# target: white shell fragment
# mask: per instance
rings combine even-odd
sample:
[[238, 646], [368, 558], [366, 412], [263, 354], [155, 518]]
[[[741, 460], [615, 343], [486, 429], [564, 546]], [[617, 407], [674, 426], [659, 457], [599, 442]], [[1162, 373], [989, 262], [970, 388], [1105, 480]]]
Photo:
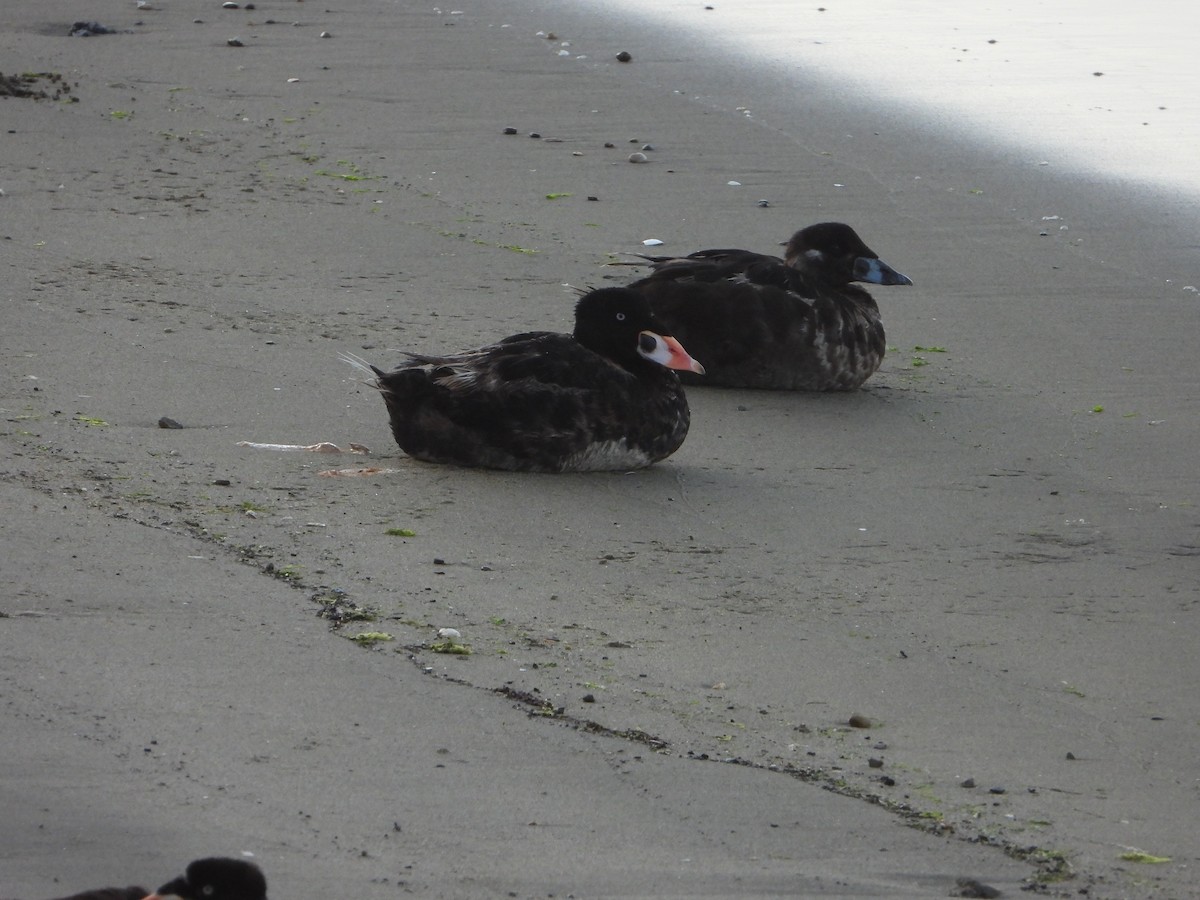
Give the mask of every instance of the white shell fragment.
[[664, 241], [657, 239], [647, 239], [642, 242], [644, 246], [659, 246], [663, 245]]
[[345, 450], [333, 442], [321, 442], [309, 445], [266, 443], [247, 441], [238, 441], [237, 446], [246, 448], [289, 452], [290, 451], [301, 451], [325, 453], [350, 453], [366, 455], [370, 453], [369, 449], [363, 445], [351, 442]]
[[462, 634], [457, 629], [445, 627], [438, 630], [438, 638], [454, 644], [461, 643]]
[[400, 472], [401, 470], [393, 468], [373, 467], [365, 467], [361, 468], [355, 468], [324, 470], [315, 473], [320, 477], [367, 477], [377, 475], [386, 475]]

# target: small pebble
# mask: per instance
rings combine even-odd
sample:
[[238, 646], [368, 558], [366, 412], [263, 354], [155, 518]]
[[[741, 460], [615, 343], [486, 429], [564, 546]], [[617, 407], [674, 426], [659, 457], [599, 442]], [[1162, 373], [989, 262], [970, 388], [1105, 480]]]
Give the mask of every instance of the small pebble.
[[605, 148], [614, 148], [615, 145], [611, 142], [606, 142], [604, 145]]
[[869, 768], [882, 768], [884, 765], [884, 761], [879, 758], [869, 758], [868, 762]]
[[589, 693], [583, 696], [582, 702], [587, 703], [596, 703], [595, 695]]
[[882, 741], [877, 741], [873, 746], [873, 748], [879, 750], [883, 750], [887, 748], [886, 742]]
[[628, 158], [629, 163], [644, 163], [648, 162], [648, 157], [643, 152], [633, 152]]
[[867, 717], [860, 714], [854, 714], [849, 717], [848, 722], [849, 725], [854, 728], [867, 729], [872, 727], [871, 720]]
[[1072, 761], [1078, 759], [1072, 752], [1067, 752], [1065, 758]]
[[644, 144], [641, 148], [642, 151], [653, 152], [655, 148], [649, 144]]
[[222, 486], [226, 487], [231, 486], [231, 479], [215, 479], [212, 485], [218, 486]]
[[989, 788], [989, 793], [997, 795], [1001, 795], [1006, 793], [1006, 788], [998, 786], [993, 787]]
[[227, 41], [227, 45], [233, 47], [243, 47], [244, 43], [240, 39], [236, 38], [232, 38]]
[[587, 201], [597, 202], [599, 198], [596, 196], [589, 196], [587, 198], [586, 197]]
[[324, 31], [320, 33], [319, 37], [325, 39], [331, 38], [332, 34], [328, 31]]
[[960, 786], [968, 789], [973, 788], [977, 785], [975, 779], [971, 778], [967, 778], [960, 783]]
[[528, 136], [532, 139], [541, 139], [542, 135], [537, 132], [531, 132]]
[[770, 207], [770, 202], [766, 199], [761, 199], [757, 202], [757, 206], [761, 208], [766, 208]]
[[879, 781], [886, 786], [895, 786], [896, 782], [894, 778], [890, 776], [881, 776]]
[[733, 180], [731, 180], [727, 182], [728, 187], [729, 186], [741, 186], [740, 182]]
[[616, 55], [616, 59], [621, 62], [625, 63], [630, 62], [632, 58], [631, 54], [626, 51], [621, 51]]
[[230, 0], [228, 0], [221, 5], [225, 9], [239, 9], [239, 4]]
[[505, 127], [503, 130], [503, 134], [508, 135], [514, 135], [518, 134], [518, 129], [514, 127]]
[[644, 246], [659, 246], [665, 243], [661, 240], [657, 239], [647, 239], [642, 242]]
[[158, 420], [157, 424], [160, 429], [182, 429], [184, 426], [174, 419], [164, 416]]

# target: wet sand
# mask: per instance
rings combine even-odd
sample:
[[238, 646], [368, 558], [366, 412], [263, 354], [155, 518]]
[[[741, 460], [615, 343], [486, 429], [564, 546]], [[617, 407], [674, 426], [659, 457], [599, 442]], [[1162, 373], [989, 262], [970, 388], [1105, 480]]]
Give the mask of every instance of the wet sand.
[[[100, 884], [164, 881], [198, 855], [255, 853], [277, 896], [945, 896], [966, 876], [1016, 895], [1023, 882], [1095, 897], [1186, 897], [1195, 860], [1197, 523], [1194, 463], [1200, 386], [1188, 337], [1197, 315], [1195, 217], [1182, 202], [1017, 159], [823, 83], [781, 84], [681, 39], [668, 45], [619, 15], [511, 5], [451, 14], [357, 0], [336, 7], [260, 2], [255, 10], [101, 7], [88, 14], [133, 34], [65, 38], [75, 6], [58, 1], [4, 13], [0, 45], [14, 70], [65, 74], [79, 102], [0, 98], [4, 497], [3, 703], [0, 848], [5, 896], [49, 897]], [[824, 396], [694, 389], [692, 434], [672, 459], [637, 474], [536, 477], [432, 467], [406, 459], [392, 445], [382, 402], [336, 357], [349, 351], [386, 366], [400, 349], [456, 350], [529, 328], [569, 329], [574, 287], [623, 283], [632, 271], [614, 265], [657, 237], [669, 252], [739, 245], [768, 251], [798, 226], [843, 219], [916, 286], [876, 290], [889, 332], [889, 359], [863, 392]], [[371, 458], [251, 450], [238, 442], [312, 443], [367, 444]], [[438, 628], [461, 630], [470, 656], [433, 653]], [[320, 478], [320, 471], [368, 465], [397, 470], [367, 478]], [[366, 647], [347, 638], [372, 631], [392, 637]], [[625, 162], [644, 143], [650, 163]]]

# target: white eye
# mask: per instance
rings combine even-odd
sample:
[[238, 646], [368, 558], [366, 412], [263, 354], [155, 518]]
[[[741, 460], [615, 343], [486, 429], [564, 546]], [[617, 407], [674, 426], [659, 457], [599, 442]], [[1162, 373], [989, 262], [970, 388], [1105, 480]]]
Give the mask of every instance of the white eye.
[[621, 312], [617, 312], [616, 317], [617, 321], [625, 321], [626, 317], [625, 313]]

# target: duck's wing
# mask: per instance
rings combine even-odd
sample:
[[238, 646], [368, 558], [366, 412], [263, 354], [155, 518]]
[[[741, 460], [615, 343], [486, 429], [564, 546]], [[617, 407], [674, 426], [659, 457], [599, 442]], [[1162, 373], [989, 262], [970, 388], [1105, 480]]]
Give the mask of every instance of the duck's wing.
[[536, 391], [539, 385], [555, 388], [588, 388], [595, 380], [599, 371], [609, 375], [623, 370], [581, 346], [570, 335], [548, 332], [529, 332], [511, 336], [491, 345], [457, 354], [442, 356], [412, 353], [401, 370], [416, 368], [423, 370], [431, 382], [451, 392], [510, 392], [516, 390]]
[[630, 287], [639, 290], [643, 282], [652, 280], [676, 282], [686, 284], [745, 284], [778, 288], [804, 298], [815, 298], [828, 288], [817, 274], [791, 267], [781, 257], [735, 249], [712, 249], [699, 251], [684, 257], [644, 257], [653, 267], [652, 273]]
[[778, 257], [737, 249], [707, 249], [680, 257], [658, 256], [642, 256], [652, 267], [653, 273], [646, 277], [680, 281], [703, 282], [761, 280], [769, 284], [784, 274], [773, 270], [787, 268], [784, 260]]
[[142, 900], [151, 894], [144, 888], [134, 886], [123, 888], [107, 888], [88, 891], [72, 895], [60, 900]]

